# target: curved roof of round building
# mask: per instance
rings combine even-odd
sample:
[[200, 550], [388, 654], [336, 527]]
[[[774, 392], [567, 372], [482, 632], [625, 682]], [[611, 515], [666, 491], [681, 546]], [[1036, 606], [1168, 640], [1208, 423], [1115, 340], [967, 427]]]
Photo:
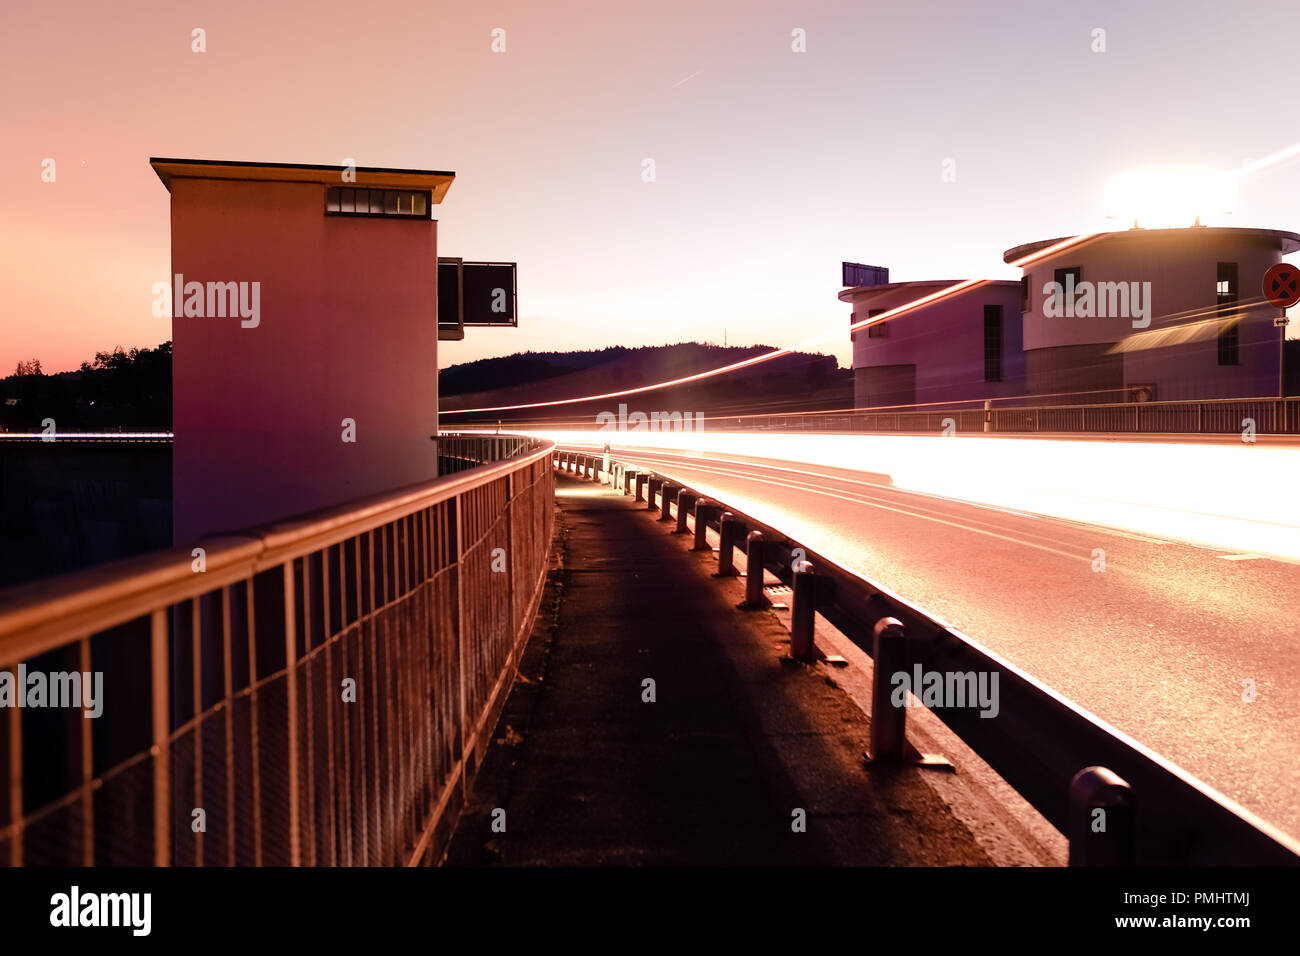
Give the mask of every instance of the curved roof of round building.
[[[1141, 241], [1160, 238], [1167, 239], [1178, 233], [1186, 234], [1187, 238], [1211, 238], [1238, 239], [1259, 238], [1277, 241], [1284, 256], [1300, 249], [1300, 234], [1282, 230], [1230, 227], [1189, 226], [1191, 227], [1149, 229], [1136, 227], [1128, 230], [1096, 233], [1090, 241], [1113, 240]], [[1079, 237], [1065, 236], [1022, 244], [1007, 250], [1003, 256], [1004, 263], [1013, 263], [1051, 246]]]

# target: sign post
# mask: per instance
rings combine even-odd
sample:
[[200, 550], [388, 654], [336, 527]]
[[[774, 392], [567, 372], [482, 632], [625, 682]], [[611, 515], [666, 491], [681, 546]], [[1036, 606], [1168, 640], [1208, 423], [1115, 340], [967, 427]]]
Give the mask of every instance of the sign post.
[[[1274, 319], [1274, 326], [1279, 328], [1278, 396], [1280, 400], [1285, 398], [1284, 364], [1286, 327], [1289, 321], [1286, 316], [1286, 309], [1300, 302], [1300, 267], [1285, 263], [1277, 263], [1265, 272], [1262, 282], [1262, 292], [1266, 300], [1281, 310], [1281, 315]], [[1281, 430], [1281, 416], [1284, 412], [1284, 406], [1279, 406], [1279, 430]]]

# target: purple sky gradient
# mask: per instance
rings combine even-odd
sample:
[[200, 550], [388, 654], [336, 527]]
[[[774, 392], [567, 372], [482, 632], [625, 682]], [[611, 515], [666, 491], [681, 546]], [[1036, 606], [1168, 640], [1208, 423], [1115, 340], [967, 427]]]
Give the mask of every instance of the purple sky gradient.
[[[1108, 177], [1134, 167], [1175, 163], [1232, 169], [1300, 141], [1286, 76], [1296, 60], [1300, 5], [1278, 2], [907, 3], [711, 2], [415, 3], [6, 3], [0, 15], [1, 149], [0, 371], [33, 356], [50, 372], [74, 367], [101, 348], [154, 345], [170, 337], [169, 321], [152, 316], [152, 286], [169, 272], [168, 194], [147, 164], [150, 156], [453, 169], [458, 177], [437, 215], [443, 255], [519, 261], [521, 320], [519, 330], [470, 330], [463, 343], [440, 343], [440, 365], [517, 351], [707, 341], [784, 345], [848, 324], [848, 308], [836, 300], [841, 259], [888, 265], [893, 279], [1017, 276], [1000, 257], [1014, 244], [1103, 227], [1102, 191]], [[1244, 183], [1230, 225], [1300, 229], [1300, 161], [1292, 159]], [[507, 29], [507, 53], [489, 50], [494, 26]], [[192, 28], [207, 30], [207, 53], [190, 52]], [[848, 332], [826, 346], [848, 364]], [[57, 182], [40, 181], [45, 156], [57, 161]], [[1089, 49], [1096, 27], [1107, 30], [1107, 53]], [[807, 32], [807, 53], [790, 51], [795, 27]], [[655, 159], [657, 182], [641, 182], [644, 158]], [[940, 179], [945, 158], [956, 160], [957, 182]]]

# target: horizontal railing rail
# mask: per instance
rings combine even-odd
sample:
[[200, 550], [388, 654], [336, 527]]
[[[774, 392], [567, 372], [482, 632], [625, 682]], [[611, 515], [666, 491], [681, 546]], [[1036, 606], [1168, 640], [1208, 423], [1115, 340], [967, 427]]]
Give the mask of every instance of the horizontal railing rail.
[[448, 474], [515, 457], [532, 447], [533, 439], [523, 435], [477, 434], [464, 434], [453, 432], [441, 432], [433, 438], [437, 445], [440, 474]]
[[[480, 446], [485, 463], [469, 471], [178, 550], [146, 555], [0, 591], [0, 671], [39, 678], [48, 693], [0, 710], [0, 865], [97, 865], [426, 864], [438, 861], [509, 687], [546, 579], [553, 517], [552, 443], [521, 438], [506, 458], [506, 445]], [[56, 681], [66, 690], [74, 673], [98, 690], [94, 708], [48, 696]]]
[[[1132, 861], [1139, 865], [1300, 865], [1300, 843], [917, 605], [848, 568], [811, 545], [796, 540], [733, 505], [703, 496], [659, 466], [642, 465], [634, 456], [616, 453], [611, 461], [615, 486], [639, 494], [644, 485], [654, 506], [651, 475], [681, 496], [721, 535], [721, 514], [730, 513], [729, 541], [748, 554], [748, 532], [762, 532], [761, 564], [786, 584], [794, 584], [793, 563], [807, 560], [815, 571], [814, 610], [869, 654], [873, 654], [873, 635], [878, 623], [894, 618], [905, 628], [905, 668], [943, 675], [996, 674], [1000, 701], [997, 717], [985, 718], [976, 708], [932, 706], [932, 711], [1061, 832], [1068, 832], [1071, 783], [1080, 771], [1101, 765], [1119, 775], [1130, 784], [1138, 806]], [[556, 466], [591, 476], [600, 474], [604, 463], [591, 454], [558, 452]]]
[[977, 403], [955, 403], [950, 406], [918, 406], [706, 418], [706, 429], [731, 430], [858, 432], [941, 432], [951, 428], [958, 434], [995, 433], [1232, 434], [1250, 430], [1257, 434], [1300, 434], [1300, 397], [1283, 399], [1269, 398], [994, 407], [986, 410]]

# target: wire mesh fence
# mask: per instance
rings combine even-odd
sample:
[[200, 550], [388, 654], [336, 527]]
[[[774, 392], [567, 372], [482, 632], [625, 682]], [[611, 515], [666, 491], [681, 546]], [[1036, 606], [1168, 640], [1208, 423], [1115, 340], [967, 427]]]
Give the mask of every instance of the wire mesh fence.
[[149, 555], [0, 592], [0, 693], [7, 673], [12, 700], [0, 712], [0, 865], [407, 865], [437, 863], [510, 683], [544, 584], [552, 529], [552, 444], [525, 440], [459, 445], [457, 458], [480, 456], [472, 471], [205, 545], [203, 559], [179, 550]]

